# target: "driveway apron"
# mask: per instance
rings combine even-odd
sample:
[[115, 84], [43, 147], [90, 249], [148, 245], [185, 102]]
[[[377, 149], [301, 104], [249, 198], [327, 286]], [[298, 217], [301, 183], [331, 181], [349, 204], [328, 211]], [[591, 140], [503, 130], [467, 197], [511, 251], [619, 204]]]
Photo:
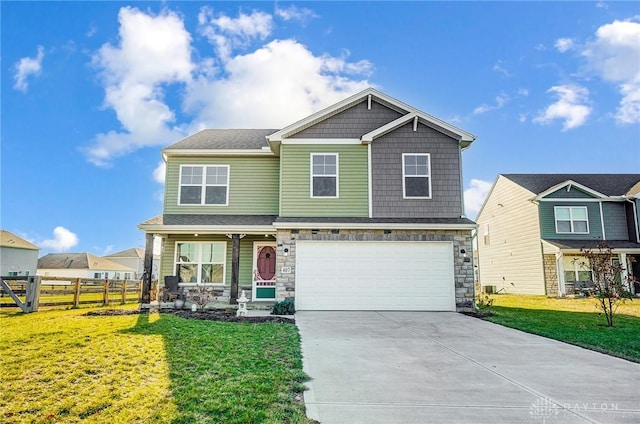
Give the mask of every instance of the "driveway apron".
[[296, 314], [296, 321], [301, 334], [304, 368], [312, 380], [308, 382], [305, 400], [308, 416], [325, 424], [370, 423], [546, 423], [640, 423], [640, 364], [634, 363], [567, 344], [511, 329], [456, 313], [442, 312], [325, 312], [303, 311]]

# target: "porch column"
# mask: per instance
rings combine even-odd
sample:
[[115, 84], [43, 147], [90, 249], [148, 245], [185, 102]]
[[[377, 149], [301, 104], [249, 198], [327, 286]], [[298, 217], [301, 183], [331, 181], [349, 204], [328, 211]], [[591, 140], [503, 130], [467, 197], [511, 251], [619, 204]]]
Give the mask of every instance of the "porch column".
[[562, 252], [558, 252], [556, 255], [558, 286], [559, 296], [562, 297], [566, 296], [565, 278], [564, 271], [563, 256]]
[[144, 269], [142, 285], [142, 297], [141, 302], [144, 306], [144, 304], [149, 305], [151, 302], [150, 294], [151, 290], [152, 277], [153, 265], [153, 251], [154, 237], [153, 233], [146, 233], [145, 236], [146, 240], [145, 249], [144, 265]]
[[619, 256], [619, 262], [622, 266], [621, 275], [621, 280], [623, 284], [626, 284], [629, 290], [632, 291], [633, 289], [631, 281], [629, 279], [629, 273], [628, 271], [629, 263], [627, 259], [627, 254], [625, 253], [620, 253]]
[[230, 299], [230, 304], [237, 304], [239, 284], [239, 275], [240, 253], [240, 244], [241, 234], [232, 234], [231, 238], [232, 240], [232, 274], [231, 278]]

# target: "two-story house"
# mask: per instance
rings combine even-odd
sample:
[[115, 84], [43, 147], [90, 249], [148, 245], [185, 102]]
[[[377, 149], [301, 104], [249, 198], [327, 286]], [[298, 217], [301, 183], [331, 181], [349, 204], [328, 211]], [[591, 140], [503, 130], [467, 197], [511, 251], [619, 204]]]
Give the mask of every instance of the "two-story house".
[[499, 175], [478, 215], [478, 234], [477, 239], [479, 278], [483, 287], [489, 286], [498, 292], [558, 296], [572, 293], [575, 288], [593, 279], [590, 272], [583, 264], [587, 260], [581, 256], [581, 248], [595, 249], [602, 240], [617, 254], [617, 259], [625, 268], [625, 276], [640, 278], [640, 174], [505, 174]]
[[40, 248], [26, 240], [6, 230], [0, 230], [0, 276], [32, 276], [36, 275], [38, 257]]
[[181, 286], [210, 283], [235, 303], [240, 290], [246, 290], [254, 302], [271, 301], [294, 297], [297, 310], [463, 310], [474, 306], [472, 234], [476, 224], [464, 216], [461, 154], [476, 138], [471, 134], [373, 89], [368, 89], [282, 129], [206, 129], [165, 148], [162, 152], [166, 165], [164, 213], [139, 225], [140, 230], [162, 237], [161, 276], [178, 275]]

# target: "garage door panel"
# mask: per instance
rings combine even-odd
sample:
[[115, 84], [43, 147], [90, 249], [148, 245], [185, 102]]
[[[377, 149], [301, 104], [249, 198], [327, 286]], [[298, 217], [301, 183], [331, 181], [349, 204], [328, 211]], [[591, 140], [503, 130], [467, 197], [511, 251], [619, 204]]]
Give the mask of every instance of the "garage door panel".
[[453, 275], [453, 244], [446, 242], [362, 242], [298, 241], [296, 248], [296, 308], [302, 310], [455, 310]]

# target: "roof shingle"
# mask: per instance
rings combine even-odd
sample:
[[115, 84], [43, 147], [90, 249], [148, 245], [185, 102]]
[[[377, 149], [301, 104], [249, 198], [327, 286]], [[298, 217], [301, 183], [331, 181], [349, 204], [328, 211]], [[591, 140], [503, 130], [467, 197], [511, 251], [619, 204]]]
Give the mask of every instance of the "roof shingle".
[[501, 174], [506, 178], [512, 181], [535, 194], [539, 194], [556, 185], [571, 180], [585, 186], [605, 195], [610, 196], [619, 196], [626, 195], [634, 186], [640, 182], [640, 174]]
[[277, 129], [205, 129], [168, 146], [163, 150], [179, 150], [216, 149], [220, 150], [231, 149], [260, 149], [263, 147], [269, 147], [265, 137], [279, 130]]

